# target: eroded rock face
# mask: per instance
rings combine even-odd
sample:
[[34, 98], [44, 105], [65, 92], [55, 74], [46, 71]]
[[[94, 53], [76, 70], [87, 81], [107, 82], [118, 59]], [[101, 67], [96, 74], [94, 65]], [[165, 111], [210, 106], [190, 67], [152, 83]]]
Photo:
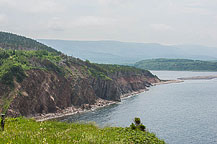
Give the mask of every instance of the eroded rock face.
[[116, 101], [120, 101], [121, 92], [120, 89], [115, 81], [116, 80], [109, 80], [97, 79], [93, 79], [92, 84], [92, 86], [95, 92], [96, 96], [103, 99]]
[[[75, 79], [71, 78], [66, 78], [53, 72], [44, 71], [40, 70], [31, 70], [26, 72], [28, 77], [21, 83], [15, 83], [15, 89], [11, 92], [14, 96], [7, 113], [10, 116], [34, 116], [39, 114], [54, 113], [65, 108], [72, 106], [76, 106], [80, 107], [86, 104], [94, 104], [98, 98], [115, 101], [120, 101], [120, 95], [144, 89], [152, 85], [150, 84], [161, 81], [156, 77], [145, 73], [129, 73], [131, 72], [123, 73], [115, 73], [109, 76], [113, 79], [111, 80], [106, 80], [98, 78], [88, 77], [79, 77]], [[3, 88], [0, 89], [2, 91]]]
[[[10, 109], [17, 114], [25, 116], [33, 115], [39, 113], [50, 113], [55, 112], [59, 109], [62, 109], [68, 107], [72, 105], [72, 102], [70, 101], [71, 97], [72, 90], [70, 82], [70, 80], [68, 80], [63, 77], [59, 76], [54, 73], [49, 73], [44, 71], [38, 70], [32, 70], [27, 72], [28, 77], [21, 83], [15, 85], [15, 91], [16, 95], [9, 108]], [[9, 112], [9, 115], [14, 115], [13, 113], [11, 114]]]
[[130, 72], [122, 73], [118, 72], [110, 76], [115, 82], [120, 90], [121, 94], [124, 94], [143, 89], [147, 89], [145, 88], [149, 87], [154, 83], [160, 82], [160, 79], [159, 79], [155, 76], [148, 72], [140, 73]]

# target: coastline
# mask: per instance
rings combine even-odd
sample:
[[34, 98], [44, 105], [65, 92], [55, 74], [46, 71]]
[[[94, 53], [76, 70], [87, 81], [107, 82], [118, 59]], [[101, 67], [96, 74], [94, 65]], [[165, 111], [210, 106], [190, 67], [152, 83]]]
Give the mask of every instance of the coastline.
[[154, 86], [164, 84], [178, 83], [184, 82], [184, 80], [178, 79], [176, 80], [162, 80], [162, 81], [157, 83], [153, 83]]
[[199, 76], [189, 77], [177, 78], [180, 80], [209, 80], [217, 78], [217, 75], [212, 75], [208, 76]]
[[[80, 114], [92, 111], [96, 111], [94, 110], [101, 108], [115, 104], [119, 103], [118, 101], [114, 101], [104, 100], [100, 98], [98, 99], [97, 99], [95, 104], [92, 105], [86, 104], [80, 107], [74, 107], [76, 106], [69, 107], [59, 111], [56, 113], [41, 114], [37, 116], [31, 117], [33, 118], [37, 121], [40, 122], [55, 119], [61, 118], [77, 114]], [[121, 100], [124, 99], [126, 99], [141, 93], [149, 90], [147, 89], [141, 89], [137, 91], [135, 91], [121, 95]], [[163, 80], [160, 82], [156, 83], [152, 83], [152, 86], [155, 86], [163, 84], [179, 83], [184, 81], [182, 80]]]

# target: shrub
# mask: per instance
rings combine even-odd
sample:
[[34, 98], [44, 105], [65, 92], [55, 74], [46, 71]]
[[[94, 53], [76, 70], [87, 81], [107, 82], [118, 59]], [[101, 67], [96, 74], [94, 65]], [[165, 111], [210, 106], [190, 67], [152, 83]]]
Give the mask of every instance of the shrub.
[[[133, 123], [130, 125], [130, 127], [132, 130], [139, 130], [144, 132], [146, 128], [141, 122], [140, 118], [138, 118], [136, 117], [136, 118], [134, 118], [134, 123]], [[135, 124], [134, 124], [135, 123]]]
[[8, 85], [13, 85], [13, 78], [17, 78], [15, 79], [19, 82], [23, 82], [22, 81], [26, 76], [24, 71], [22, 67], [21, 66], [21, 65], [15, 63], [14, 65], [12, 62], [7, 62], [9, 63], [6, 63], [1, 67], [0, 72], [0, 82], [1, 82]]
[[140, 118], [137, 118], [137, 116], [134, 120], [134, 121], [137, 126], [141, 124], [141, 122]]
[[139, 128], [141, 131], [145, 131], [146, 127], [142, 124], [141, 125], [140, 123]]
[[136, 127], [134, 123], [133, 122], [130, 126], [131, 129], [134, 130], [136, 129]]

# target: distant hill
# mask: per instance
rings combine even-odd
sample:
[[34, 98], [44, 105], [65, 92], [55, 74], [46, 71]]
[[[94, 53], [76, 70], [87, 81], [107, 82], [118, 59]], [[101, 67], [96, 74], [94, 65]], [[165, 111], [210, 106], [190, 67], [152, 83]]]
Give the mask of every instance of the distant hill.
[[6, 49], [21, 50], [46, 50], [50, 52], [57, 52], [56, 50], [43, 44], [38, 42], [35, 40], [14, 34], [5, 32], [0, 32], [0, 48]]
[[217, 62], [211, 61], [192, 60], [186, 59], [166, 59], [160, 58], [162, 59], [153, 59], [143, 60], [136, 63], [135, 64], [134, 66], [138, 68], [146, 69], [151, 70], [162, 70], [187, 71], [217, 71]]
[[93, 62], [101, 63], [124, 64], [131, 64], [145, 59], [162, 58], [182, 58], [189, 59], [212, 60], [217, 60], [217, 48], [193, 45], [185, 45], [175, 46], [177, 45], [171, 46], [152, 43], [135, 43], [131, 42], [109, 41], [77, 41], [63, 40], [59, 40], [39, 39], [39, 41], [56, 49], [66, 54], [75, 56], [84, 60], [87, 59]]

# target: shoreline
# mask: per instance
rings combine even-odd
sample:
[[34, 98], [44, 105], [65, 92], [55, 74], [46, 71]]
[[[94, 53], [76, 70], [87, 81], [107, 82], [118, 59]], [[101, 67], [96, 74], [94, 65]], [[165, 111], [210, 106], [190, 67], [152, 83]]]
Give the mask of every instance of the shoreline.
[[[97, 99], [95, 104], [91, 105], [89, 104], [85, 104], [80, 107], [74, 107], [76, 106], [69, 107], [59, 111], [56, 113], [41, 114], [37, 116], [31, 117], [34, 118], [37, 122], [41, 122], [49, 120], [61, 118], [77, 114], [80, 114], [88, 112], [94, 111], [97, 109], [109, 106], [115, 104], [119, 103], [119, 101], [113, 101], [105, 100], [100, 98], [98, 99]], [[131, 92], [129, 93], [124, 94], [120, 96], [121, 100], [124, 99], [126, 99], [137, 95], [138, 94], [142, 93], [149, 90], [150, 89], [139, 89], [141, 90]], [[182, 80], [163, 80], [160, 82], [156, 83], [152, 83], [152, 86], [155, 86], [163, 84], [179, 83], [184, 81]]]
[[162, 85], [160, 84], [165, 84], [178, 83], [184, 82], [184, 80], [178, 79], [176, 80], [162, 80], [162, 81], [157, 83], [153, 83], [153, 86]]
[[217, 75], [211, 75], [207, 76], [200, 76], [186, 77], [178, 78], [178, 80], [209, 80], [217, 78]]

